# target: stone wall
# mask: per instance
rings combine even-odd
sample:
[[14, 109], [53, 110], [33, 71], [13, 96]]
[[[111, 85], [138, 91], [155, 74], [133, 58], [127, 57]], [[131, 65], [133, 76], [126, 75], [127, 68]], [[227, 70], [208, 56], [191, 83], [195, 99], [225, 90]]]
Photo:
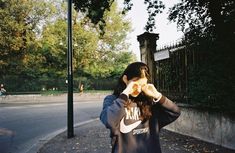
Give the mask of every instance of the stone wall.
[[220, 112], [210, 112], [196, 109], [187, 107], [181, 107], [181, 116], [173, 123], [167, 126], [166, 129], [185, 135], [191, 136], [212, 143], [226, 147], [231, 149], [235, 149], [235, 118], [230, 115], [225, 115], [224, 113]]

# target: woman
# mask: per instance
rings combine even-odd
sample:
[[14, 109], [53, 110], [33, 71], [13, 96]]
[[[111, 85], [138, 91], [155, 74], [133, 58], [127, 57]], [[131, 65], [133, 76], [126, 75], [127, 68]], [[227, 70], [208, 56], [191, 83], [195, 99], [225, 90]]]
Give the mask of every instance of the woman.
[[159, 130], [163, 127], [167, 125], [177, 119], [180, 115], [180, 111], [177, 105], [157, 91], [153, 84], [149, 83], [149, 69], [147, 65], [141, 62], [136, 62], [129, 65], [123, 73], [118, 82], [117, 86], [114, 91], [112, 95], [105, 97], [103, 105], [103, 109], [100, 115], [100, 119], [105, 126], [110, 129], [112, 142], [112, 153], [161, 153], [159, 138]]

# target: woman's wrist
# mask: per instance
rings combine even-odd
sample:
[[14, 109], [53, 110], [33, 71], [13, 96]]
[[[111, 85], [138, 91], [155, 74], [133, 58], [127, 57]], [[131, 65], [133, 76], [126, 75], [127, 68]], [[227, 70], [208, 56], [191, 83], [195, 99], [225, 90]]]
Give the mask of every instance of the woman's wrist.
[[154, 103], [155, 102], [159, 102], [162, 97], [162, 95], [159, 91], [153, 98]]
[[129, 92], [126, 88], [125, 90], [123, 90], [122, 94], [125, 94], [128, 98], [129, 96]]

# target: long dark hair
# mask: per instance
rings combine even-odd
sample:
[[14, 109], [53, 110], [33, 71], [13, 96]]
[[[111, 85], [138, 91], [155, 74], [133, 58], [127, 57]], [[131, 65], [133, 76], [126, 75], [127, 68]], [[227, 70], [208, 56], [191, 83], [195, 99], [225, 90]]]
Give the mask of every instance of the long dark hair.
[[[117, 97], [121, 94], [126, 87], [126, 85], [124, 81], [123, 80], [123, 76], [125, 75], [127, 76], [127, 80], [130, 80], [136, 77], [140, 78], [145, 77], [147, 78], [149, 83], [150, 77], [149, 68], [145, 63], [139, 62], [136, 62], [129, 64], [122, 74], [119, 79], [116, 87], [114, 90], [113, 95], [115, 95]], [[132, 102], [135, 102], [140, 109], [141, 113], [141, 120], [149, 119], [151, 116], [150, 106], [152, 105], [152, 98], [151, 98], [147, 96], [142, 92], [136, 97], [128, 96], [130, 97], [128, 103], [127, 101], [125, 107], [129, 108], [130, 101]]]

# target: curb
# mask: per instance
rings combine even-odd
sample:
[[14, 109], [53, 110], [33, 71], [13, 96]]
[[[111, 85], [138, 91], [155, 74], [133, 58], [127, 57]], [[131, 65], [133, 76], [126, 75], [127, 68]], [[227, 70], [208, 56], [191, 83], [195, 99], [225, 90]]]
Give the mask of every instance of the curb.
[[[4, 104], [19, 103], [42, 103], [50, 101], [65, 102], [67, 101], [67, 94], [63, 94], [59, 95], [10, 95], [3, 99], [0, 96], [0, 104]], [[85, 93], [83, 94], [73, 94], [73, 97], [74, 101], [80, 101], [82, 99], [88, 99], [86, 98], [93, 99], [103, 99], [106, 95], [107, 97], [108, 93]]]
[[[42, 138], [38, 140], [38, 143], [33, 144], [31, 148], [30, 148], [24, 153], [37, 153], [41, 147], [51, 140], [58, 135], [66, 131], [67, 129], [67, 127], [65, 127], [60, 129], [56, 131], [53, 131], [55, 132], [49, 134]], [[78, 123], [74, 125], [74, 128], [77, 128], [86, 124], [92, 123], [92, 122], [100, 120], [98, 119], [100, 118], [96, 118], [94, 119], [88, 120]]]

